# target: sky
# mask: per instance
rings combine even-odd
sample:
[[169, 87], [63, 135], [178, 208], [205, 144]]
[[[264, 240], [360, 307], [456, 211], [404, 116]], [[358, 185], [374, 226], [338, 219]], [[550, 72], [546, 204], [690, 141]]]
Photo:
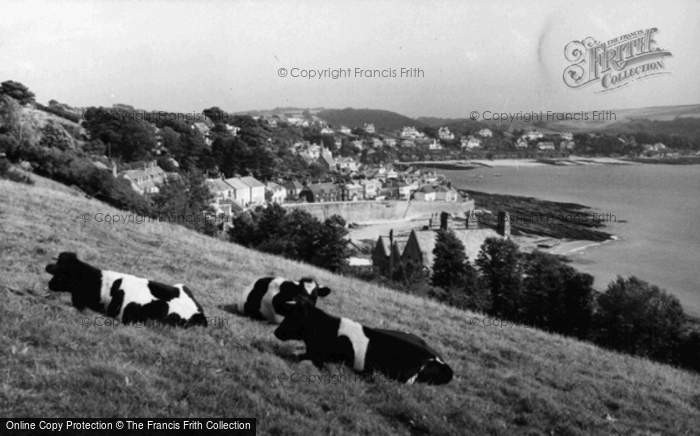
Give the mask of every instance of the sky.
[[[572, 112], [700, 103], [700, 51], [700, 1], [528, 1], [338, 1], [112, 1], [42, 2], [5, 0], [0, 17], [0, 81], [16, 80], [29, 87], [43, 104], [52, 99], [78, 107], [129, 104], [142, 109], [193, 113], [216, 105], [229, 112], [269, 109], [282, 106], [386, 109], [413, 117], [426, 116], [461, 118], [473, 111], [514, 113], [543, 111]], [[574, 89], [563, 83], [563, 72], [571, 63], [565, 59], [564, 48], [568, 43], [590, 37], [602, 42], [642, 29], [655, 28], [656, 45], [671, 52], [673, 56], [664, 58], [666, 74], [638, 80], [618, 90], [602, 93], [600, 83]], [[398, 76], [402, 68], [420, 68], [423, 77], [353, 77], [356, 68], [366, 70], [394, 70]], [[349, 69], [352, 77], [312, 79], [291, 76], [304, 70]], [[285, 78], [278, 75], [281, 68], [288, 70]]]

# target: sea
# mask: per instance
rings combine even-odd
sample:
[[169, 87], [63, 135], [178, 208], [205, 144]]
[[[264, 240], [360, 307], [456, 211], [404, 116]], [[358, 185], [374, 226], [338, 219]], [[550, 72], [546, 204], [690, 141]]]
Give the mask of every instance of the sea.
[[533, 197], [552, 201], [576, 203], [591, 207], [593, 213], [610, 214], [604, 230], [617, 236], [620, 240], [593, 246], [570, 255], [572, 266], [595, 277], [595, 287], [602, 291], [619, 275], [624, 277], [635, 276], [668, 291], [679, 298], [686, 312], [700, 317], [700, 165], [631, 164], [630, 165], [536, 166], [479, 168], [471, 170], [441, 170], [458, 189], [469, 189], [486, 192]]

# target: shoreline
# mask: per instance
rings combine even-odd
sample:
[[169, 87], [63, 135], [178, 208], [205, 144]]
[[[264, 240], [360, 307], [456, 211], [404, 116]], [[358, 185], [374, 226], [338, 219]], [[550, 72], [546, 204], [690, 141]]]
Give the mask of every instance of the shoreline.
[[440, 169], [453, 170], [467, 170], [480, 168], [519, 167], [527, 168], [549, 166], [580, 166], [603, 165], [633, 165], [643, 163], [638, 161], [625, 160], [617, 158], [605, 157], [593, 157], [571, 156], [567, 158], [537, 159], [497, 159], [493, 160], [479, 159], [468, 159], [436, 161], [398, 162], [399, 164], [410, 165], [428, 166]]

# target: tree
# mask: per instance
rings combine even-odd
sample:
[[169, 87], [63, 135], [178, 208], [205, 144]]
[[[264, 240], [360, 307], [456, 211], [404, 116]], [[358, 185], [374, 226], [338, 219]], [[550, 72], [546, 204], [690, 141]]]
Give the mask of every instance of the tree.
[[14, 136], [21, 141], [21, 127], [22, 109], [19, 103], [9, 96], [0, 95], [0, 135], [6, 134]]
[[607, 287], [607, 291], [598, 297], [598, 309], [594, 321], [596, 342], [606, 347], [632, 354], [667, 361], [671, 359], [680, 342], [682, 329], [686, 318], [679, 300], [665, 291], [633, 276], [626, 279], [619, 277]]
[[467, 258], [464, 245], [457, 237], [452, 229], [440, 230], [437, 234], [435, 247], [433, 251], [434, 259], [432, 281], [432, 285], [450, 291], [463, 285], [465, 279]]
[[435, 295], [438, 299], [460, 308], [484, 311], [489, 307], [488, 298], [483, 291], [478, 279], [478, 273], [470, 263], [466, 254], [464, 246], [452, 229], [438, 231], [436, 243], [433, 253], [434, 257], [433, 270], [431, 285], [443, 289], [444, 293], [439, 293]]
[[480, 271], [483, 285], [490, 294], [492, 304], [491, 311], [496, 315], [506, 319], [517, 320], [520, 296], [522, 288], [522, 268], [520, 260], [519, 246], [509, 239], [503, 239], [495, 237], [491, 237], [486, 239], [482, 245], [478, 256], [476, 260], [476, 264]]
[[97, 108], [92, 107], [87, 110], [83, 125], [88, 132], [92, 140], [98, 139], [109, 146], [112, 155], [128, 162], [148, 159], [156, 145], [155, 134], [149, 122], [137, 119], [133, 113], [101, 107]]
[[29, 90], [26, 86], [18, 82], [9, 80], [1, 83], [0, 86], [0, 95], [6, 95], [16, 100], [20, 105], [24, 105], [36, 102], [35, 101], [35, 94]]
[[213, 211], [210, 206], [212, 199], [212, 194], [205, 182], [205, 178], [201, 172], [189, 171], [182, 177], [168, 179], [161, 185], [158, 193], [154, 195], [153, 200], [159, 219], [163, 219], [169, 222], [173, 222], [195, 230], [202, 233], [211, 235], [215, 234], [215, 225], [212, 221]]
[[526, 324], [566, 335], [586, 338], [591, 324], [594, 304], [593, 277], [587, 274], [582, 274], [563, 262], [555, 255], [536, 250], [525, 258], [524, 266], [525, 278], [523, 282], [523, 289], [520, 301], [520, 320]]

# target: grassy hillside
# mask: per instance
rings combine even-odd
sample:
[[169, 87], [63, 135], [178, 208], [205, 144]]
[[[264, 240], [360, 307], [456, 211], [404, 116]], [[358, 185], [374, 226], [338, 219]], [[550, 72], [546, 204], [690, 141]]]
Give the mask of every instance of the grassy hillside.
[[400, 129], [405, 126], [423, 127], [424, 124], [416, 120], [394, 112], [383, 110], [345, 108], [347, 109], [328, 109], [318, 112], [317, 116], [324, 120], [328, 123], [335, 126], [345, 125], [351, 128], [359, 127], [363, 127], [365, 123], [373, 123], [378, 130], [383, 130], [388, 131]]
[[[0, 180], [0, 357], [0, 415], [8, 417], [258, 417], [259, 434], [490, 434], [494, 435], [695, 434], [700, 423], [700, 376], [650, 362], [607, 352], [590, 345], [520, 327], [504, 328], [483, 325], [480, 316], [257, 252], [195, 234], [180, 227], [158, 223], [108, 225], [94, 221], [95, 214], [125, 214], [99, 202], [74, 194], [67, 188], [37, 177], [33, 187]], [[322, 375], [309, 362], [297, 363], [292, 356], [304, 349], [301, 343], [283, 343], [274, 338], [272, 325], [243, 318], [227, 311], [239, 291], [253, 279], [269, 273], [295, 278], [311, 274], [334, 292], [318, 304], [324, 309], [371, 325], [405, 330], [422, 336], [442, 353], [457, 375], [448, 386], [402, 385], [391, 382], [356, 381], [351, 373], [336, 365], [328, 369], [334, 376], [344, 372], [346, 379], [335, 383], [307, 383], [279, 382], [280, 374]], [[222, 319], [208, 328], [191, 329], [85, 326], [99, 315], [72, 309], [68, 296], [49, 293], [44, 268], [60, 251], [77, 251], [81, 258], [97, 266], [140, 275], [168, 283], [186, 282], [204, 307], [207, 316]], [[89, 223], [82, 220], [87, 212], [94, 217]]]

